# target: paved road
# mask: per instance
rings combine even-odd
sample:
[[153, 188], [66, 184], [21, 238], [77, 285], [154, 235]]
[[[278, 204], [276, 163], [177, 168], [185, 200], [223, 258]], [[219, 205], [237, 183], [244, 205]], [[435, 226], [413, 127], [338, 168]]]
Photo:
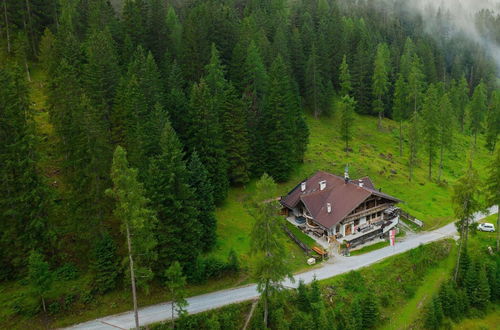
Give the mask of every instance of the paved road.
[[[296, 275], [295, 282], [285, 281], [284, 285], [288, 287], [296, 287], [300, 278], [309, 284], [315, 276], [318, 279], [324, 279], [370, 265], [390, 256], [398, 254], [428, 243], [448, 237], [452, 237], [457, 235], [456, 229], [453, 223], [433, 231], [409, 236], [394, 247], [387, 247], [354, 257], [335, 257], [333, 263], [325, 263], [319, 268]], [[226, 305], [254, 299], [259, 296], [255, 284], [214, 292], [188, 298], [189, 305], [187, 309], [189, 313], [197, 313]], [[87, 330], [102, 329], [108, 330], [113, 329], [129, 329], [135, 327], [133, 311], [105, 317], [76, 325], [68, 329], [83, 329]], [[139, 315], [141, 326], [169, 319], [171, 307], [170, 303], [163, 303], [139, 309]], [[476, 214], [475, 221], [483, 218], [485, 214]], [[498, 207], [492, 207], [489, 214], [498, 212]]]

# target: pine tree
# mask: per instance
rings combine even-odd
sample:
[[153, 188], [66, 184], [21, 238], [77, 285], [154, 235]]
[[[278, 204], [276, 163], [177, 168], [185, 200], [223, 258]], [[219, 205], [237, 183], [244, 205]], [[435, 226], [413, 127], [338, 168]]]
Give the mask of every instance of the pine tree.
[[280, 224], [276, 214], [278, 206], [273, 200], [267, 200], [274, 197], [276, 192], [276, 185], [270, 176], [265, 173], [257, 183], [257, 190], [248, 209], [248, 211], [255, 221], [251, 234], [251, 249], [252, 253], [255, 257], [254, 277], [257, 282], [257, 289], [261, 294], [261, 298], [264, 305], [264, 327], [268, 327], [268, 307], [270, 296], [280, 290], [282, 281], [287, 277], [293, 279], [288, 265], [283, 257], [285, 253], [284, 246], [282, 242], [282, 232]]
[[224, 147], [222, 132], [217, 112], [213, 107], [213, 103], [208, 86], [203, 79], [198, 84], [194, 84], [191, 92], [189, 117], [191, 121], [188, 146], [192, 152], [195, 148], [198, 153], [201, 161], [205, 166], [208, 171], [214, 194], [214, 200], [216, 204], [220, 204], [226, 197], [229, 185], [227, 174], [227, 162]]
[[361, 303], [362, 307], [363, 328], [366, 329], [375, 328], [379, 319], [379, 307], [375, 296], [372, 291], [369, 291], [363, 299]]
[[439, 99], [437, 87], [431, 84], [427, 90], [424, 100], [422, 113], [423, 131], [423, 140], [428, 157], [428, 179], [432, 181], [432, 166], [436, 152], [436, 148], [439, 144], [436, 141], [436, 137], [438, 137], [439, 131], [438, 121], [439, 117]]
[[250, 178], [250, 162], [249, 157], [250, 151], [249, 147], [250, 143], [247, 128], [247, 119], [244, 104], [231, 83], [225, 91], [224, 103], [221, 110], [221, 120], [224, 139], [225, 149], [228, 166], [228, 173], [229, 179], [233, 184], [238, 185], [246, 184]]
[[[278, 56], [271, 67], [269, 79], [269, 91], [266, 100], [264, 117], [261, 124], [263, 137], [265, 142], [265, 151], [264, 155], [266, 172], [277, 181], [281, 182], [286, 181], [291, 173], [295, 162], [294, 153], [294, 143], [295, 123], [293, 103], [293, 95], [286, 67], [281, 56]], [[290, 146], [292, 150], [284, 153], [283, 150], [290, 150]]]
[[486, 145], [487, 149], [493, 152], [497, 144], [498, 138], [500, 135], [500, 90], [492, 92], [490, 105], [486, 122], [487, 122], [486, 133]]
[[49, 200], [50, 194], [37, 170], [36, 165], [38, 158], [34, 132], [32, 112], [29, 106], [28, 90], [20, 69], [7, 67], [0, 70], [0, 135], [0, 197], [0, 217], [2, 221], [2, 230], [0, 234], [0, 248], [2, 252], [0, 256], [0, 279], [13, 278], [15, 274], [25, 268], [25, 261], [29, 250], [34, 248], [41, 249], [49, 248], [51, 244], [51, 232], [48, 221], [48, 213], [51, 207]]
[[340, 85], [341, 89], [340, 94], [341, 96], [350, 95], [352, 91], [352, 87], [351, 76], [349, 71], [349, 67], [347, 63], [347, 59], [346, 55], [344, 55], [341, 66], [340, 67]]
[[448, 93], [444, 93], [441, 98], [439, 102], [439, 107], [437, 117], [437, 123], [439, 132], [437, 136], [438, 136], [438, 144], [440, 156], [439, 167], [438, 182], [440, 182], [443, 168], [444, 151], [451, 149], [453, 144], [454, 128], [454, 122], [450, 119], [453, 118], [452, 107]]
[[94, 280], [93, 280], [95, 289], [98, 293], [103, 294], [116, 288], [119, 271], [118, 258], [116, 252], [117, 248], [115, 243], [108, 232], [104, 232], [94, 246], [93, 257], [91, 268], [95, 275]]
[[487, 112], [487, 94], [486, 87], [482, 81], [475, 89], [471, 100], [469, 108], [470, 112], [470, 129], [474, 137], [474, 143], [476, 143], [478, 133], [480, 133], [483, 127], [483, 123], [485, 116]]
[[167, 84], [166, 100], [165, 102], [171, 123], [180, 139], [183, 143], [185, 145], [188, 140], [188, 134], [189, 118], [187, 118], [188, 112], [188, 101], [184, 91], [185, 83], [180, 66], [179, 66], [175, 60], [169, 67], [168, 76], [166, 80]]
[[[487, 201], [489, 205], [495, 205], [500, 206], [500, 150], [500, 146], [497, 146], [496, 151], [492, 158], [491, 162], [488, 167], [488, 176], [486, 181], [487, 195]], [[496, 236], [497, 244], [497, 251], [500, 251], [500, 229], [497, 229], [497, 238]], [[500, 228], [500, 211], [497, 216], [497, 228]]]
[[408, 105], [407, 88], [406, 83], [402, 74], [399, 74], [397, 80], [395, 84], [395, 89], [393, 99], [393, 108], [392, 113], [393, 119], [399, 122], [399, 146], [400, 156], [404, 155], [403, 154], [403, 121], [408, 119], [411, 106]]
[[486, 272], [484, 265], [479, 265], [479, 271], [477, 275], [477, 287], [474, 288], [472, 295], [473, 306], [481, 310], [485, 310], [490, 300], [490, 289]]
[[[479, 211], [482, 209], [482, 205], [480, 201], [479, 191], [480, 179], [477, 172], [472, 165], [472, 161], [469, 160], [469, 165], [466, 174], [458, 179], [453, 189], [452, 202], [453, 204], [455, 217], [459, 220], [460, 241], [457, 259], [457, 263], [455, 268], [454, 281], [457, 282], [458, 275], [460, 267], [461, 255], [462, 251], [467, 249], [468, 231], [471, 219], [474, 213]], [[468, 267], [465, 275], [467, 279], [469, 271], [472, 267]]]
[[198, 216], [199, 222], [202, 228], [201, 233], [202, 250], [206, 251], [212, 248], [216, 242], [216, 227], [215, 206], [213, 194], [213, 189], [208, 172], [201, 161], [196, 151], [194, 151], [191, 156], [188, 167], [189, 171], [189, 182], [194, 191], [194, 198], [199, 215]]
[[51, 288], [53, 281], [53, 274], [49, 269], [49, 265], [43, 258], [41, 254], [33, 250], [30, 254], [28, 260], [28, 280], [34, 291], [37, 296], [41, 299], [43, 310], [45, 313], [47, 312], [45, 300], [47, 293]]
[[422, 71], [422, 63], [419, 57], [415, 55], [412, 62], [407, 80], [408, 84], [408, 93], [407, 95], [409, 103], [412, 104], [413, 111], [418, 111], [421, 106], [421, 101], [422, 95], [424, 88], [424, 81], [425, 77]]
[[326, 87], [324, 81], [323, 74], [320, 68], [320, 63], [315, 44], [313, 44], [309, 58], [306, 65], [305, 87], [306, 101], [308, 106], [312, 111], [316, 119], [317, 118], [328, 109], [324, 109], [324, 99], [328, 97], [325, 94], [325, 89]]
[[349, 149], [349, 143], [352, 139], [352, 134], [354, 123], [354, 117], [356, 102], [352, 97], [346, 95], [341, 98], [338, 104], [338, 111], [340, 115], [340, 129], [341, 137], [345, 143], [345, 152], [348, 153]]
[[378, 45], [375, 60], [374, 67], [374, 71], [372, 79], [372, 89], [373, 95], [375, 99], [374, 104], [374, 110], [378, 113], [379, 117], [378, 128], [381, 129], [382, 123], [382, 118], [385, 110], [385, 106], [383, 98], [387, 93], [389, 88], [390, 58], [390, 52], [387, 44], [383, 43]]
[[189, 305], [185, 298], [186, 294], [185, 290], [186, 282], [186, 277], [182, 275], [182, 270], [181, 266], [179, 262], [176, 261], [171, 264], [171, 266], [166, 270], [164, 275], [166, 279], [165, 284], [170, 294], [171, 300], [171, 312], [172, 326], [175, 330], [175, 317], [184, 315], [186, 313], [185, 308]]
[[260, 176], [264, 171], [264, 164], [261, 156], [265, 151], [264, 141], [261, 135], [261, 129], [260, 125], [263, 119], [264, 105], [264, 96], [268, 88], [268, 75], [259, 50], [253, 41], [248, 45], [247, 54], [243, 66], [243, 80], [242, 85], [243, 93], [243, 97], [247, 110], [247, 122], [249, 136], [253, 137], [250, 141], [250, 157], [251, 171], [254, 176]]
[[408, 133], [409, 149], [408, 165], [409, 169], [409, 181], [411, 181], [413, 177], [413, 168], [417, 165], [418, 157], [418, 153], [420, 145], [421, 139], [421, 135], [420, 131], [421, 121], [419, 113], [415, 110], [411, 119]]
[[156, 249], [158, 256], [155, 268], [159, 274], [164, 269], [174, 260], [184, 263], [193, 262], [202, 250], [200, 243], [201, 233], [206, 229], [201, 226], [193, 189], [189, 184], [190, 176], [183, 158], [182, 146], [168, 120], [164, 126], [160, 140], [160, 152], [150, 159], [148, 171], [145, 182], [147, 194], [151, 202], [151, 206], [156, 212], [158, 220], [158, 229], [155, 234], [157, 242]]
[[308, 289], [303, 280], [301, 279], [297, 288], [297, 302], [298, 306], [301, 311], [308, 312], [310, 309], [310, 302], [309, 298]]
[[114, 215], [121, 224], [121, 230], [126, 239], [128, 251], [131, 284], [133, 297], [135, 322], [137, 330], [139, 327], [139, 323], [136, 290], [136, 279], [139, 284], [145, 286], [147, 281], [153, 277], [152, 267], [157, 257], [155, 249], [157, 243], [154, 233], [157, 221], [153, 211], [148, 208], [149, 201], [145, 196], [145, 192], [143, 186], [137, 179], [138, 174], [136, 170], [129, 167], [126, 156], [126, 152], [122, 147], [118, 146], [115, 150], [111, 172], [111, 178], [113, 182], [113, 188], [106, 191], [107, 195], [115, 199], [115, 204]]
[[469, 86], [466, 79], [463, 74], [459, 81], [456, 81], [451, 90], [452, 96], [452, 100], [453, 108], [455, 109], [456, 115], [459, 125], [461, 132], [465, 131], [464, 130], [466, 115], [466, 107], [469, 102]]

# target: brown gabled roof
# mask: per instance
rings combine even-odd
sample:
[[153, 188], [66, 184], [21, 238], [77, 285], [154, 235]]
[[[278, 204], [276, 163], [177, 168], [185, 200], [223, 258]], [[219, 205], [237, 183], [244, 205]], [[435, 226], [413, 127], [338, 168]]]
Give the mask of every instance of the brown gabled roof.
[[[286, 207], [293, 208], [297, 206], [300, 201], [303, 203], [312, 216], [318, 223], [327, 228], [331, 228], [341, 221], [370, 196], [374, 195], [388, 199], [397, 203], [399, 200], [391, 196], [376, 190], [371, 180], [367, 177], [345, 183], [344, 178], [323, 171], [319, 171], [305, 181], [306, 185], [305, 191], [301, 192], [301, 184], [297, 185], [289, 194], [281, 199], [281, 203]], [[320, 181], [326, 181], [326, 189], [320, 190]], [[329, 214], [327, 211], [327, 203], [331, 204], [332, 210]], [[358, 184], [363, 181], [363, 188]]]

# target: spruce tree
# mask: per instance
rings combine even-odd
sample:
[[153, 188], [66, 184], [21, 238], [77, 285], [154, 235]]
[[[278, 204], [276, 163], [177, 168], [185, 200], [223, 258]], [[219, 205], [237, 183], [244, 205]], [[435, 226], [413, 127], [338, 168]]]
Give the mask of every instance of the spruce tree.
[[0, 70], [0, 125], [0, 192], [0, 217], [2, 221], [2, 230], [0, 234], [0, 248], [2, 252], [0, 256], [0, 279], [13, 278], [15, 274], [25, 268], [25, 261], [29, 250], [34, 248], [41, 249], [49, 248], [51, 244], [51, 232], [48, 221], [48, 212], [51, 206], [49, 202], [50, 194], [37, 170], [38, 157], [34, 132], [32, 112], [29, 105], [28, 90], [20, 68], [13, 68], [8, 67]]
[[413, 177], [413, 171], [415, 166], [417, 165], [419, 148], [420, 148], [421, 139], [421, 135], [420, 131], [421, 127], [421, 121], [419, 113], [416, 111], [414, 111], [411, 119], [409, 124], [408, 139], [408, 153], [409, 181], [411, 181]]
[[346, 95], [350, 95], [352, 91], [352, 86], [351, 77], [348, 64], [346, 55], [344, 55], [340, 68], [340, 89], [341, 87], [340, 95], [342, 96]]
[[408, 119], [410, 110], [407, 99], [407, 87], [406, 83], [402, 74], [399, 74], [397, 80], [395, 84], [395, 89], [393, 99], [393, 106], [392, 113], [393, 119], [399, 123], [399, 148], [400, 156], [404, 155], [403, 154], [403, 121]]
[[426, 93], [424, 101], [422, 113], [423, 131], [423, 141], [428, 157], [428, 179], [432, 181], [432, 167], [436, 153], [436, 149], [439, 145], [439, 140], [435, 141], [439, 133], [439, 99], [437, 87], [434, 85], [430, 85]]
[[345, 95], [341, 99], [338, 103], [338, 110], [340, 117], [340, 134], [345, 143], [345, 152], [348, 153], [349, 151], [349, 143], [352, 139], [352, 134], [354, 123], [354, 118], [356, 102], [351, 96]]
[[192, 152], [195, 148], [198, 153], [201, 161], [205, 166], [208, 171], [214, 194], [214, 200], [216, 204], [220, 204], [226, 197], [229, 185], [227, 173], [227, 162], [224, 148], [223, 137], [217, 111], [213, 108], [213, 100], [210, 94], [210, 90], [203, 79], [198, 83], [193, 86], [190, 99], [189, 112], [190, 121], [188, 146]]
[[420, 110], [422, 103], [422, 94], [426, 85], [424, 81], [425, 77], [422, 71], [422, 62], [420, 58], [415, 55], [412, 62], [409, 74], [407, 79], [408, 85], [408, 93], [407, 95], [409, 103], [412, 105], [414, 111]]
[[375, 296], [372, 291], [369, 291], [363, 299], [361, 304], [362, 308], [363, 326], [364, 329], [368, 329], [375, 328], [379, 319], [380, 312], [378, 303]]
[[[261, 133], [265, 142], [265, 151], [264, 155], [266, 172], [270, 175], [277, 181], [282, 182], [287, 180], [295, 164], [294, 149], [295, 120], [293, 110], [293, 92], [291, 88], [290, 81], [285, 64], [281, 56], [278, 56], [271, 67], [269, 79], [269, 93], [266, 99], [265, 110], [265, 115], [261, 124], [263, 130]], [[289, 150], [284, 153], [283, 150]]]
[[475, 89], [469, 106], [470, 116], [470, 130], [474, 137], [474, 144], [477, 140], [477, 135], [482, 131], [484, 118], [487, 112], [487, 92], [485, 84], [482, 81]]
[[374, 71], [372, 79], [372, 92], [375, 99], [374, 102], [374, 111], [377, 112], [379, 117], [378, 128], [381, 129], [382, 123], [381, 123], [383, 115], [385, 110], [385, 106], [383, 98], [387, 93], [389, 88], [390, 58], [390, 52], [387, 44], [383, 43], [378, 45], [375, 60], [374, 67]]
[[264, 97], [268, 88], [268, 76], [259, 49], [253, 41], [248, 46], [246, 57], [243, 64], [243, 80], [242, 84], [243, 94], [243, 98], [247, 111], [247, 124], [249, 136], [251, 136], [250, 143], [250, 160], [251, 172], [253, 176], [260, 176], [265, 171], [262, 156], [265, 151], [263, 137], [261, 136], [264, 107]]
[[328, 97], [325, 93], [325, 88], [326, 88], [322, 71], [320, 67], [320, 63], [315, 44], [312, 45], [311, 53], [307, 62], [306, 67], [305, 87], [306, 101], [307, 105], [314, 115], [316, 119], [323, 113], [329, 109], [325, 109], [324, 100]]
[[439, 102], [439, 106], [437, 118], [439, 134], [438, 132], [438, 144], [440, 156], [439, 167], [438, 182], [440, 182], [443, 168], [444, 155], [444, 151], [452, 148], [453, 143], [453, 139], [455, 127], [454, 123], [451, 119], [453, 116], [452, 107], [448, 93], [444, 93], [441, 98]]
[[481, 310], [485, 310], [490, 300], [490, 287], [488, 281], [487, 274], [484, 265], [480, 263], [479, 270], [477, 274], [477, 287], [474, 288], [472, 296], [473, 306]]
[[150, 159], [145, 184], [147, 195], [151, 202], [151, 207], [156, 211], [158, 222], [157, 230], [155, 234], [157, 242], [156, 248], [158, 259], [155, 265], [156, 272], [160, 273], [170, 265], [174, 259], [184, 264], [194, 261], [202, 250], [200, 243], [201, 234], [204, 230], [199, 221], [199, 215], [193, 189], [189, 184], [190, 176], [183, 158], [182, 146], [168, 120], [164, 126], [159, 143], [160, 147], [159, 153]]
[[100, 294], [103, 294], [116, 288], [118, 275], [119, 275], [119, 268], [116, 244], [111, 236], [108, 232], [104, 232], [94, 246], [93, 257], [91, 268], [94, 273], [94, 279], [93, 281], [95, 290]]
[[199, 157], [197, 152], [195, 150], [191, 155], [188, 168], [189, 170], [189, 183], [194, 191], [194, 199], [197, 211], [198, 211], [198, 221], [201, 227], [201, 240], [202, 250], [205, 251], [209, 250], [216, 244], [216, 226], [215, 207], [212, 184], [209, 177], [209, 174]]
[[500, 90], [492, 92], [491, 98], [490, 105], [486, 122], [487, 123], [486, 128], [486, 145], [487, 149], [493, 152], [497, 144], [498, 138], [500, 135]]
[[45, 313], [47, 312], [45, 300], [47, 293], [51, 288], [53, 281], [53, 274], [49, 268], [49, 264], [44, 260], [42, 255], [38, 252], [32, 250], [29, 256], [28, 261], [28, 281], [38, 298], [41, 299], [43, 310]]
[[[486, 182], [487, 196], [487, 201], [489, 205], [495, 205], [500, 206], [500, 149], [500, 145], [496, 147], [496, 151], [491, 160], [488, 167], [488, 174]], [[497, 235], [496, 239], [497, 251], [500, 251], [500, 228], [500, 211], [497, 215]]]
[[464, 130], [466, 115], [466, 107], [469, 102], [469, 86], [466, 79], [463, 74], [460, 80], [456, 81], [451, 90], [453, 108], [455, 109], [455, 113], [461, 132], [465, 131]]

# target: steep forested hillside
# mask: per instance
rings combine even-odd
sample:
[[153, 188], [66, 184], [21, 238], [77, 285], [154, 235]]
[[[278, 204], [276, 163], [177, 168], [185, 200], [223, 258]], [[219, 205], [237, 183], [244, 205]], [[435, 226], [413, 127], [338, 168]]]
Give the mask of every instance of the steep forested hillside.
[[[399, 123], [396, 132], [405, 180], [415, 180], [415, 167], [427, 166], [428, 180], [441, 183], [443, 168], [457, 133], [471, 136], [471, 149], [494, 151], [500, 131], [500, 101], [495, 62], [486, 49], [460, 33], [447, 33], [445, 25], [431, 33], [421, 15], [408, 11], [401, 0], [381, 7], [369, 1], [305, 0], [190, 0], [186, 1], [140, 0], [2, 0], [0, 26], [0, 251], [0, 282], [26, 278], [31, 262], [48, 263], [50, 269], [71, 269], [89, 277], [92, 296], [115, 290], [128, 276], [127, 237], [135, 248], [139, 287], [146, 289], [151, 281], [163, 282], [166, 268], [178, 260], [191, 283], [211, 275], [199, 257], [212, 251], [217, 241], [216, 207], [223, 209], [230, 187], [243, 187], [266, 172], [279, 182], [293, 184], [308, 148], [310, 129], [335, 130], [348, 153], [357, 152], [351, 145], [357, 114], [379, 117], [377, 126], [369, 119], [360, 122], [386, 133], [383, 118], [388, 117]], [[498, 38], [498, 16], [489, 11], [477, 16], [477, 25]], [[336, 125], [329, 128], [316, 123], [330, 123], [334, 117]]]

